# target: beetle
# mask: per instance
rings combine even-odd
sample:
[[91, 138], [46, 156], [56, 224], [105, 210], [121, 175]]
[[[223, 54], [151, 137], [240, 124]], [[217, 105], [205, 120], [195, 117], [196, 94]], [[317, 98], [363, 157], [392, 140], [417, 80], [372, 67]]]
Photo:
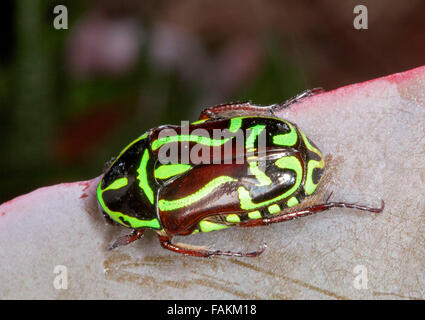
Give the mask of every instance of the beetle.
[[[187, 126], [166, 125], [150, 129], [123, 149], [120, 154], [107, 165], [97, 188], [97, 196], [99, 207], [107, 220], [134, 230], [129, 234], [118, 238], [108, 249], [132, 243], [143, 236], [146, 229], [155, 230], [162, 247], [186, 255], [205, 257], [216, 255], [255, 257], [261, 254], [266, 248], [250, 252], [221, 251], [172, 242], [173, 236], [184, 236], [200, 232], [209, 232], [235, 226], [251, 227], [271, 224], [309, 215], [336, 207], [351, 208], [378, 213], [385, 209], [383, 200], [380, 208], [367, 207], [352, 203], [326, 201], [307, 207], [302, 202], [316, 191], [324, 169], [324, 159], [319, 149], [295, 124], [277, 117], [276, 112], [288, 107], [304, 98], [323, 92], [321, 87], [301, 93], [283, 103], [269, 106], [259, 106], [248, 103], [231, 103], [209, 107], [202, 111], [199, 120]], [[227, 133], [227, 137], [215, 138], [214, 130]], [[178, 150], [172, 160], [162, 161], [173, 150]], [[195, 159], [201, 149], [207, 155], [200, 161]], [[242, 147], [237, 138], [236, 133], [242, 133], [243, 138]], [[163, 136], [164, 131], [172, 132]]]

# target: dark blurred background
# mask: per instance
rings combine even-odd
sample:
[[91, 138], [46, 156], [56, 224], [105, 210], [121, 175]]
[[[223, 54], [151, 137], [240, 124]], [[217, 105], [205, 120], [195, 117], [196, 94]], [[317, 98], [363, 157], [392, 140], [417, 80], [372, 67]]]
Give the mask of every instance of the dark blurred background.
[[[0, 169], [0, 203], [38, 187], [62, 182], [91, 179], [102, 172], [103, 164], [130, 142], [151, 127], [166, 123], [179, 124], [181, 120], [195, 120], [203, 106], [225, 102], [250, 100], [258, 104], [269, 104], [282, 101], [305, 89], [320, 86], [328, 90], [416, 67], [425, 64], [425, 0], [339, 1], [269, 1], [243, 0], [233, 1], [181, 0], [177, 1], [101, 0], [83, 1], [3, 0], [0, 20], [2, 32], [0, 58], [0, 120], [1, 146]], [[354, 7], [359, 4], [366, 5], [368, 12], [368, 30], [357, 30], [353, 27]], [[68, 30], [56, 30], [53, 25], [55, 5], [65, 5], [68, 10]]]

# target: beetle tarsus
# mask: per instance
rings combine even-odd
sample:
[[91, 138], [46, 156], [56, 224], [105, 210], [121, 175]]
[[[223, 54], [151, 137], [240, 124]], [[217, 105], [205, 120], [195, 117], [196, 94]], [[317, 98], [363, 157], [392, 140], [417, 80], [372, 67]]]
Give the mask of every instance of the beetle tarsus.
[[292, 104], [297, 103], [306, 98], [325, 92], [323, 88], [319, 87], [311, 89], [307, 90], [306, 90], [280, 104], [277, 104], [272, 107], [272, 112], [273, 114], [278, 111], [285, 109], [292, 105]]
[[109, 251], [114, 249], [120, 246], [127, 245], [143, 237], [144, 233], [144, 231], [143, 229], [139, 229], [139, 230], [136, 229], [130, 234], [119, 237], [113, 244], [111, 244], [108, 248]]
[[332, 190], [325, 198], [324, 204], [333, 204], [334, 207], [341, 207], [357, 209], [359, 210], [372, 212], [375, 213], [379, 213], [383, 211], [385, 207], [385, 202], [381, 198], [381, 206], [378, 208], [371, 207], [367, 206], [359, 205], [355, 203], [337, 202], [329, 202], [329, 200], [333, 194]]
[[267, 245], [268, 244], [264, 243], [261, 249], [256, 251], [248, 252], [243, 252], [225, 251], [215, 250], [209, 251], [210, 255], [210, 256], [217, 255], [229, 256], [238, 257], [257, 257], [263, 253], [267, 247]]
[[330, 208], [335, 207], [350, 208], [359, 210], [364, 211], [366, 211], [374, 213], [380, 213], [384, 210], [385, 206], [385, 204], [384, 200], [381, 200], [381, 206], [378, 208], [371, 207], [367, 206], [359, 205], [355, 203], [337, 202], [328, 202], [324, 204], [330, 206]]

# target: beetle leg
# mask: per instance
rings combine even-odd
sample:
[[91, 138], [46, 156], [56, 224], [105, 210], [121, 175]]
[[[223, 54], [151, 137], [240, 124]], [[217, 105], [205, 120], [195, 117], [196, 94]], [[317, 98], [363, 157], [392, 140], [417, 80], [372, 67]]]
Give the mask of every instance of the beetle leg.
[[315, 89], [306, 90], [282, 103], [269, 106], [260, 106], [254, 105], [249, 102], [223, 104], [210, 107], [203, 110], [199, 118], [200, 120], [205, 119], [230, 118], [240, 116], [275, 116], [275, 112], [279, 111], [290, 106], [291, 105], [300, 101], [305, 98], [324, 92], [323, 88], [313, 88]]
[[273, 115], [270, 109], [270, 106], [260, 106], [254, 105], [249, 102], [244, 102], [242, 103], [230, 103], [218, 105], [206, 108], [201, 112], [199, 119], [211, 119], [230, 118], [240, 116], [269, 116], [269, 117]]
[[108, 250], [111, 250], [115, 248], [120, 246], [127, 245], [143, 237], [145, 229], [135, 229], [131, 234], [125, 235], [118, 238], [113, 244], [108, 247]]
[[171, 241], [171, 237], [158, 235], [159, 240], [162, 247], [169, 250], [186, 255], [194, 256], [199, 257], [209, 257], [215, 255], [233, 256], [240, 257], [256, 257], [263, 253], [266, 248], [266, 243], [260, 250], [251, 252], [234, 252], [230, 251], [210, 250], [206, 249], [203, 247], [197, 247], [186, 244], [181, 243], [177, 243], [173, 244]]
[[280, 215], [277, 215], [272, 217], [240, 222], [237, 226], [244, 227], [251, 227], [263, 225], [267, 225], [280, 222], [287, 221], [297, 218], [307, 216], [316, 213], [328, 210], [332, 208], [351, 208], [375, 213], [379, 213], [383, 211], [385, 204], [382, 199], [380, 208], [375, 208], [364, 206], [358, 205], [353, 203], [337, 202], [328, 202], [297, 210]]
[[276, 104], [271, 107], [272, 110], [271, 110], [273, 114], [283, 109], [287, 108], [293, 104], [301, 101], [301, 100], [324, 92], [324, 89], [320, 87], [311, 89], [302, 92], [291, 98], [280, 104]]

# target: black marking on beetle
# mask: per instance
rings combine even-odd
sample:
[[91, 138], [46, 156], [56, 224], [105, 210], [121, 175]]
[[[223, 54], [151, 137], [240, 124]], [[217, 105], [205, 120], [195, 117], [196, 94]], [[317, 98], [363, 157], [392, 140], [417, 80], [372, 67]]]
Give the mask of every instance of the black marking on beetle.
[[312, 175], [312, 179], [313, 183], [317, 185], [319, 182], [324, 171], [323, 168], [319, 168], [315, 167], [313, 170]]
[[123, 216], [119, 216], [119, 218], [122, 222], [124, 224], [130, 227], [131, 227], [131, 224], [126, 220], [125, 220]]

